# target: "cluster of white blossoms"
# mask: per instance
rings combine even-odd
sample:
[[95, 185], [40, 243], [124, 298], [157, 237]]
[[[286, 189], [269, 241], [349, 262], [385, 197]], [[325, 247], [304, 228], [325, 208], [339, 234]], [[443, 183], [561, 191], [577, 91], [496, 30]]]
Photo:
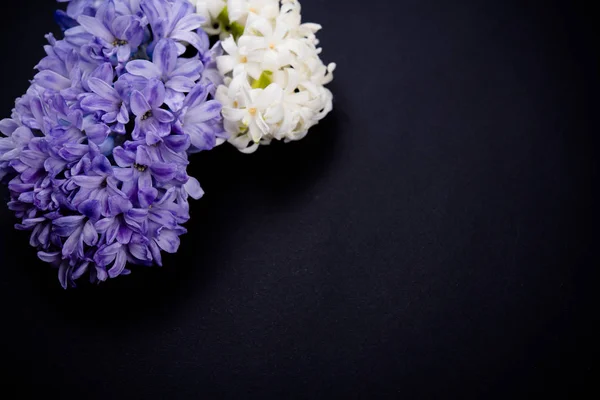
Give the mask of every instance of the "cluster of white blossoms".
[[230, 135], [229, 142], [245, 153], [254, 152], [260, 144], [269, 144], [273, 139], [290, 141], [302, 139], [308, 131], [332, 110], [332, 94], [324, 85], [332, 81], [335, 64], [324, 65], [319, 56], [321, 52], [315, 33], [322, 28], [319, 24], [301, 22], [301, 7], [298, 0], [190, 0], [196, 3], [197, 13], [205, 18], [204, 30], [211, 35], [219, 35], [223, 52], [217, 59], [217, 67], [223, 78], [223, 84], [217, 88], [216, 98], [223, 106], [224, 127]]

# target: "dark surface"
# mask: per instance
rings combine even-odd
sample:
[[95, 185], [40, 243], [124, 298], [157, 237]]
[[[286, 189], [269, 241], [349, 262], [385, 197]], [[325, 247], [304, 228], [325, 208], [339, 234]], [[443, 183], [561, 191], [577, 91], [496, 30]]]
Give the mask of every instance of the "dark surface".
[[[133, 274], [100, 286], [62, 291], [54, 271], [36, 258], [24, 234], [14, 231], [12, 215], [2, 204], [0, 303], [2, 307], [1, 381], [18, 385], [21, 392], [60, 393], [62, 397], [127, 399], [228, 397], [297, 398], [363, 397], [436, 398], [529, 398], [562, 392], [573, 395], [589, 385], [598, 356], [591, 324], [599, 313], [592, 304], [598, 258], [591, 248], [598, 239], [592, 189], [598, 181], [594, 133], [598, 133], [598, 42], [593, 38], [591, 8], [573, 2], [548, 2], [539, 8], [522, 1], [411, 1], [303, 0], [304, 19], [322, 23], [323, 59], [339, 63], [334, 83], [335, 111], [302, 142], [268, 147], [249, 157], [226, 146], [195, 157], [190, 174], [198, 177], [208, 195], [192, 205], [192, 218], [178, 254], [167, 258], [164, 269], [135, 268]], [[14, 98], [24, 92], [36, 61], [42, 56], [43, 34], [54, 29], [51, 0], [2, 3], [1, 111], [8, 117]]]

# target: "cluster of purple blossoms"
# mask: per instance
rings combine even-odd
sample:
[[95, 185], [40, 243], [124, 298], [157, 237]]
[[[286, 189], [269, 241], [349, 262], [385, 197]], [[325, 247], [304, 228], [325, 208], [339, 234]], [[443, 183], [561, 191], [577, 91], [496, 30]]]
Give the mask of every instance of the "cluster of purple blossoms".
[[172, 253], [178, 249], [180, 235], [187, 231], [182, 226], [189, 218], [188, 196], [198, 199], [203, 193], [197, 180], [187, 175], [188, 153], [211, 149], [217, 140], [225, 136], [220, 115], [221, 105], [212, 99], [219, 77], [215, 67], [216, 47], [210, 50], [207, 36], [200, 28], [203, 19], [193, 12], [193, 6], [185, 0], [71, 0], [66, 12], [56, 12], [57, 19], [65, 31], [63, 41], [48, 35], [47, 56], [35, 67], [38, 71], [25, 95], [17, 99], [11, 117], [0, 122], [0, 178], [7, 182], [11, 197], [9, 207], [21, 221], [16, 227], [31, 232], [30, 244], [38, 249], [39, 258], [57, 267], [60, 283], [65, 288], [86, 273], [93, 283], [129, 273], [126, 264], [161, 265], [161, 251]]

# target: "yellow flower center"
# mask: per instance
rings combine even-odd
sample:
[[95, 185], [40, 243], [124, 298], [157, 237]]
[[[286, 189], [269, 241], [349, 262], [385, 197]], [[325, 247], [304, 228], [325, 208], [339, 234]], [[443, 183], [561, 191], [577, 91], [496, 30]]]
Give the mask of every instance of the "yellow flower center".
[[232, 105], [233, 105], [234, 108], [238, 108], [239, 104], [237, 101], [234, 101]]
[[241, 56], [240, 58], [240, 62], [243, 63], [247, 63], [248, 60], [246, 56]]
[[255, 116], [257, 112], [257, 109], [253, 107], [251, 108], [249, 108], [248, 111], [251, 116]]
[[270, 43], [269, 46], [270, 49], [274, 49], [275, 48], [275, 44], [274, 43]]

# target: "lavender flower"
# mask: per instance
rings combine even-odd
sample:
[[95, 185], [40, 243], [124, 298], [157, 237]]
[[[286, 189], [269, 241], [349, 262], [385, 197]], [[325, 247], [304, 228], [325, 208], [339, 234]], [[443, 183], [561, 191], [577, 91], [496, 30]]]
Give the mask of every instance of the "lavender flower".
[[182, 0], [177, 0], [170, 2], [166, 2], [162, 0], [141, 0], [140, 7], [148, 18], [152, 31], [158, 40], [162, 38], [170, 38], [176, 41], [179, 54], [183, 54], [186, 48], [184, 43], [188, 43], [199, 51], [202, 49], [202, 43], [198, 34], [194, 31], [198, 29], [204, 21], [202, 17], [194, 13], [194, 7], [188, 1]]
[[157, 44], [154, 50], [152, 62], [145, 60], [135, 60], [128, 63], [126, 67], [127, 71], [133, 75], [140, 76], [150, 80], [155, 79], [161, 80], [164, 84], [166, 89], [164, 102], [173, 110], [178, 110], [181, 108], [185, 94], [191, 90], [195, 85], [196, 81], [200, 78], [200, 73], [203, 67], [202, 62], [198, 59], [186, 60], [178, 57], [177, 47], [174, 41], [170, 39], [161, 39]]
[[161, 141], [163, 137], [169, 135], [171, 128], [171, 123], [174, 119], [173, 113], [160, 108], [164, 102], [165, 98], [165, 89], [162, 83], [156, 80], [151, 80], [142, 92], [134, 90], [131, 95], [131, 109], [135, 117], [135, 127], [132, 133], [132, 137], [137, 140], [145, 137], [147, 145], [153, 145]]
[[108, 59], [116, 54], [118, 62], [124, 62], [128, 61], [131, 55], [132, 51], [135, 51], [142, 41], [144, 36], [144, 31], [140, 20], [135, 15], [117, 15], [114, 2], [110, 0], [99, 8], [94, 17], [84, 15], [80, 15], [77, 19], [78, 23], [89, 33], [95, 37], [98, 44], [102, 46], [103, 53]]
[[[38, 249], [39, 258], [57, 268], [62, 287], [73, 286], [76, 280], [87, 274], [93, 283], [130, 273], [127, 265], [162, 265], [161, 251], [175, 252], [179, 246], [179, 236], [187, 231], [182, 226], [189, 218], [188, 197], [200, 198], [203, 193], [197, 180], [187, 175], [188, 153], [212, 148], [223, 133], [219, 103], [210, 98], [215, 89], [211, 77], [215, 76], [214, 54], [202, 40], [206, 36], [198, 29], [200, 22], [187, 0], [71, 0], [65, 12], [58, 12], [57, 17], [65, 31], [65, 39], [57, 40], [51, 35], [47, 36], [46, 56], [36, 66], [38, 71], [25, 95], [16, 100], [11, 117], [0, 121], [0, 179], [8, 183], [11, 199], [8, 206], [20, 220], [15, 228], [31, 232], [30, 244]], [[188, 44], [199, 50], [196, 56], [184, 59], [183, 52]]]

